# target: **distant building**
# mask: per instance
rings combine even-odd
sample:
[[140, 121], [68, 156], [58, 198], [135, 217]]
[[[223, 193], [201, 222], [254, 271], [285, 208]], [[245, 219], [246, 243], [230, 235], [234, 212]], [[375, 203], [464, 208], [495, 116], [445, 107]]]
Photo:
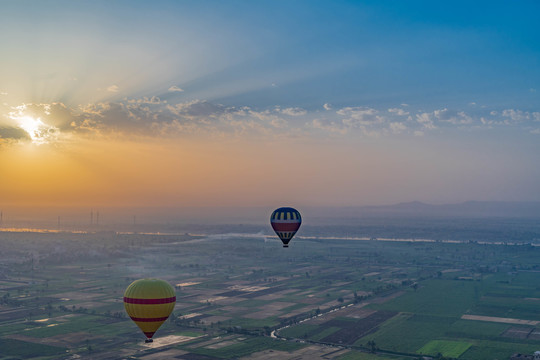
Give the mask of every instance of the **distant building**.
[[535, 351], [533, 355], [528, 355], [516, 353], [511, 356], [510, 360], [540, 360], [540, 351]]
[[528, 355], [516, 353], [517, 354], [513, 354], [510, 358], [510, 360], [534, 360], [534, 359], [533, 355]]

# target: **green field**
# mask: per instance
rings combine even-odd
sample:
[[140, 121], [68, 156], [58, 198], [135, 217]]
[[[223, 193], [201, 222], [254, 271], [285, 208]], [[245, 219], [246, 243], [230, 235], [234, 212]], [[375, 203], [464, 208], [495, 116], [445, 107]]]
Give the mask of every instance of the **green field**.
[[476, 301], [475, 290], [479, 285], [475, 282], [468, 281], [446, 280], [433, 279], [425, 281], [416, 291], [409, 289], [406, 294], [384, 304], [378, 305], [373, 305], [376, 309], [389, 310], [429, 315], [451, 317], [459, 317], [473, 307]]
[[472, 344], [465, 342], [461, 342], [442, 340], [432, 340], [416, 352], [420, 354], [432, 355], [436, 355], [440, 354], [445, 357], [457, 358], [471, 347]]
[[40, 357], [52, 357], [67, 353], [65, 348], [46, 345], [20, 341], [13, 339], [0, 339], [0, 356], [11, 356], [27, 358]]

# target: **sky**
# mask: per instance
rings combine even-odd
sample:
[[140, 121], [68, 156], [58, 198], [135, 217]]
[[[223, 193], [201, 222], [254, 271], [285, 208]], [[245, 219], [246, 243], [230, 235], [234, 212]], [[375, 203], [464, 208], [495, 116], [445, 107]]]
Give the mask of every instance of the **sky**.
[[0, 207], [185, 207], [363, 206], [418, 201], [436, 204], [469, 201], [540, 201], [540, 29], [538, 1], [184, 1], [56, 1], [0, 0]]

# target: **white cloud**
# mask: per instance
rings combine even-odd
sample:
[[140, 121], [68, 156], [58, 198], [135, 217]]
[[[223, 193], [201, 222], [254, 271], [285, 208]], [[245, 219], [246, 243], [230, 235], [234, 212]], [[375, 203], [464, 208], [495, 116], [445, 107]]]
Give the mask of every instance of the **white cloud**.
[[328, 111], [332, 109], [332, 108], [331, 104], [327, 103], [326, 102], [323, 106], [324, 109]]
[[540, 128], [536, 128], [538, 129], [531, 130], [530, 133], [533, 134], [540, 134]]
[[536, 121], [540, 122], [540, 112], [533, 112], [532, 114], [534, 121]]
[[[421, 114], [416, 114], [416, 119], [418, 123], [422, 124], [423, 127], [427, 129], [435, 129], [436, 127], [434, 124], [431, 113], [419, 113]], [[422, 134], [423, 136], [423, 131]]]
[[168, 102], [165, 100], [162, 101], [159, 97], [155, 96], [150, 97], [152, 98], [145, 97], [137, 99], [131, 99], [127, 101], [128, 103], [133, 104], [152, 104], [156, 105], [161, 104], [165, 104]]
[[441, 110], [435, 110], [434, 113], [435, 116], [438, 120], [451, 123], [455, 125], [471, 124], [473, 121], [472, 117], [468, 115], [463, 111], [459, 112], [451, 111], [445, 108]]
[[378, 115], [378, 111], [376, 109], [364, 107], [346, 107], [341, 109], [336, 112], [339, 115], [346, 117], [346, 118], [342, 120], [345, 125], [353, 127], [366, 126], [371, 126], [382, 123], [386, 120], [383, 117]]
[[519, 110], [509, 109], [505, 109], [507, 110], [503, 110], [502, 115], [504, 117], [510, 118], [512, 121], [516, 121], [516, 122], [530, 119], [530, 113]]
[[168, 106], [168, 109], [174, 114], [180, 116], [203, 117], [214, 117], [226, 111], [226, 108], [222, 105], [218, 105], [205, 101], [198, 100], [194, 100], [189, 102], [184, 103], [180, 103], [173, 106]]
[[109, 85], [111, 86], [107, 87], [107, 91], [110, 92], [117, 92], [119, 91], [119, 87], [116, 85]]
[[409, 115], [409, 112], [406, 111], [402, 109], [398, 108], [391, 108], [387, 110], [389, 111], [387, 112], [393, 113], [400, 116], [404, 116]]
[[357, 119], [360, 119], [367, 115], [375, 115], [378, 111], [372, 108], [362, 107], [346, 107], [337, 111], [337, 114], [345, 116], [350, 116]]
[[415, 131], [414, 132], [414, 136], [420, 137], [425, 135], [424, 131], [417, 130]]
[[408, 127], [404, 124], [400, 122], [393, 122], [389, 124], [390, 129], [393, 133], [398, 134], [406, 130], [407, 128]]
[[302, 116], [307, 114], [307, 111], [304, 109], [297, 107], [293, 108], [287, 108], [280, 110], [281, 113], [286, 115], [293, 116]]
[[171, 92], [184, 92], [184, 90], [175, 85], [170, 87], [169, 87], [168, 91]]
[[464, 112], [462, 111], [458, 112], [453, 110], [449, 110], [446, 108], [443, 109], [435, 110], [431, 113], [426, 112], [422, 113], [416, 115], [417, 121], [422, 124], [427, 128], [434, 129], [435, 127], [434, 121], [437, 121], [450, 123], [456, 125], [465, 125], [473, 123], [473, 118]]
[[327, 122], [328, 121], [323, 121], [319, 119], [315, 119], [310, 123], [308, 125], [316, 129], [322, 130], [329, 133], [336, 134], [344, 135], [348, 132], [348, 128], [344, 127], [344, 126], [333, 121]]

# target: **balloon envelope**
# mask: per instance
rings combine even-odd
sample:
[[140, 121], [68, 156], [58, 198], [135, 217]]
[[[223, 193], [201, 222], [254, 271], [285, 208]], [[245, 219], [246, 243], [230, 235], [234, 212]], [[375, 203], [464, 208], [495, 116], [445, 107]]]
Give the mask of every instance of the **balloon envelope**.
[[275, 210], [272, 214], [270, 219], [271, 225], [274, 230], [283, 243], [283, 247], [288, 247], [288, 244], [299, 228], [301, 224], [301, 216], [299, 212], [295, 209], [290, 207], [283, 207]]
[[157, 330], [169, 316], [174, 308], [176, 302], [176, 298], [174, 289], [168, 282], [158, 279], [150, 279], [140, 279], [135, 281], [129, 285], [124, 294], [124, 306], [126, 311], [130, 317], [143, 332], [149, 340], [154, 334]]

